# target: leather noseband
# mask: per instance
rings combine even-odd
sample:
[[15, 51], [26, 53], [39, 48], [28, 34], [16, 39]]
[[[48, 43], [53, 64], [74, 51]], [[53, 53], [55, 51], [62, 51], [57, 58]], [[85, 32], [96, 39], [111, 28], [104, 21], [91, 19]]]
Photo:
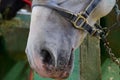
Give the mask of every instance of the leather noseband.
[[[33, 2], [32, 7], [39, 6], [44, 6], [52, 9], [59, 13], [61, 15], [72, 23], [75, 28], [78, 29], [86, 30], [89, 34], [94, 35], [99, 35], [100, 31], [97, 31], [99, 30], [95, 27], [93, 27], [89, 24], [88, 23], [87, 19], [92, 12], [99, 3], [101, 0], [92, 0], [91, 2], [84, 11], [80, 12], [76, 14], [73, 13], [68, 10], [65, 9], [61, 7], [53, 1], [47, 0], [44, 1], [40, 0], [33, 0]], [[97, 26], [99, 25], [94, 25]]]

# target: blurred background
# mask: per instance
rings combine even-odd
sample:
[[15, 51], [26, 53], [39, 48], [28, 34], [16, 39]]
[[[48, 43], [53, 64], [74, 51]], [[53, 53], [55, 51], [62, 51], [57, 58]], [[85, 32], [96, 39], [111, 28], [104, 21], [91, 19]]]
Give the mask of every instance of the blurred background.
[[[32, 80], [32, 78], [35, 80], [52, 80], [50, 79], [46, 79], [39, 77], [36, 73], [31, 70], [27, 61], [26, 55], [25, 52], [25, 48], [26, 46], [29, 29], [31, 12], [31, 1], [29, 0], [1, 0], [0, 3], [0, 80]], [[101, 41], [101, 58], [102, 76], [102, 80], [120, 80], [120, 68], [109, 59], [109, 55], [107, 54], [103, 45]], [[110, 43], [110, 47], [114, 50], [113, 51], [118, 58], [120, 57], [120, 26], [118, 26], [115, 28], [111, 30], [107, 38]], [[75, 63], [74, 61], [75, 66], [74, 70], [72, 74], [68, 80], [79, 80], [80, 74], [79, 76], [80, 69], [79, 65], [78, 65], [80, 61], [79, 56], [80, 51], [78, 48], [75, 52]], [[116, 21], [116, 17], [114, 11], [114, 9], [110, 14], [101, 19], [101, 25], [105, 27], [110, 27]], [[120, 6], [120, 2], [119, 0], [119, 4]], [[120, 20], [120, 15], [119, 18]], [[109, 69], [110, 66], [110, 71]], [[114, 79], [113, 77], [114, 75]]]

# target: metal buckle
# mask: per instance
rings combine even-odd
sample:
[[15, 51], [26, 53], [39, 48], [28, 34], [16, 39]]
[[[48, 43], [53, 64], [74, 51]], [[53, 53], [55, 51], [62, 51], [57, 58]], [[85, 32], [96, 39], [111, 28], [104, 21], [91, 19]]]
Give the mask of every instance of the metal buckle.
[[[72, 21], [73, 24], [75, 28], [84, 30], [85, 29], [81, 27], [86, 23], [87, 23], [87, 21], [85, 17], [81, 15], [84, 14], [82, 12], [76, 15], [77, 19], [74, 21]], [[78, 23], [81, 22], [78, 26], [77, 22]], [[81, 20], [83, 21], [80, 21]]]

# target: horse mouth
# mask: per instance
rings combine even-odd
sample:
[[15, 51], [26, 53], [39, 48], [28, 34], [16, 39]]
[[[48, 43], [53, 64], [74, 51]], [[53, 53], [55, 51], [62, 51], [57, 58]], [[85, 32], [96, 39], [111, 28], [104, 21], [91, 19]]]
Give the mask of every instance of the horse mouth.
[[42, 60], [39, 61], [41, 62], [39, 66], [41, 65], [41, 67], [35, 68], [34, 69], [39, 75], [43, 77], [56, 79], [59, 80], [68, 78], [72, 70], [73, 64], [73, 54], [72, 52], [68, 63], [68, 64], [58, 67], [57, 67], [53, 65], [47, 64], [42, 62]]
[[67, 78], [70, 74], [72, 67], [73, 58], [72, 60], [73, 56], [72, 58], [73, 54], [71, 54], [70, 59], [68, 63], [69, 64], [64, 65], [60, 67], [55, 67], [51, 65], [47, 65], [47, 64], [44, 66], [45, 70], [50, 74], [51, 74], [50, 78], [59, 79], [63, 79]]
[[46, 77], [57, 79], [65, 79], [69, 76], [70, 72], [71, 67], [70, 69], [71, 66], [67, 66], [63, 68], [57, 68], [51, 65], [44, 65], [44, 70], [45, 70], [47, 74], [46, 73]]

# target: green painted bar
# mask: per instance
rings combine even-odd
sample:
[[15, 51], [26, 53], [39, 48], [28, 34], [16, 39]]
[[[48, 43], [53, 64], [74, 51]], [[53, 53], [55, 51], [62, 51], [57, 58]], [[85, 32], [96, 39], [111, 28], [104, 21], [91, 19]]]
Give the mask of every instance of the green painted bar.
[[80, 80], [101, 80], [101, 67], [100, 52], [100, 47], [99, 43], [100, 43], [99, 39], [96, 38], [91, 36], [87, 36], [86, 38], [80, 47]]

